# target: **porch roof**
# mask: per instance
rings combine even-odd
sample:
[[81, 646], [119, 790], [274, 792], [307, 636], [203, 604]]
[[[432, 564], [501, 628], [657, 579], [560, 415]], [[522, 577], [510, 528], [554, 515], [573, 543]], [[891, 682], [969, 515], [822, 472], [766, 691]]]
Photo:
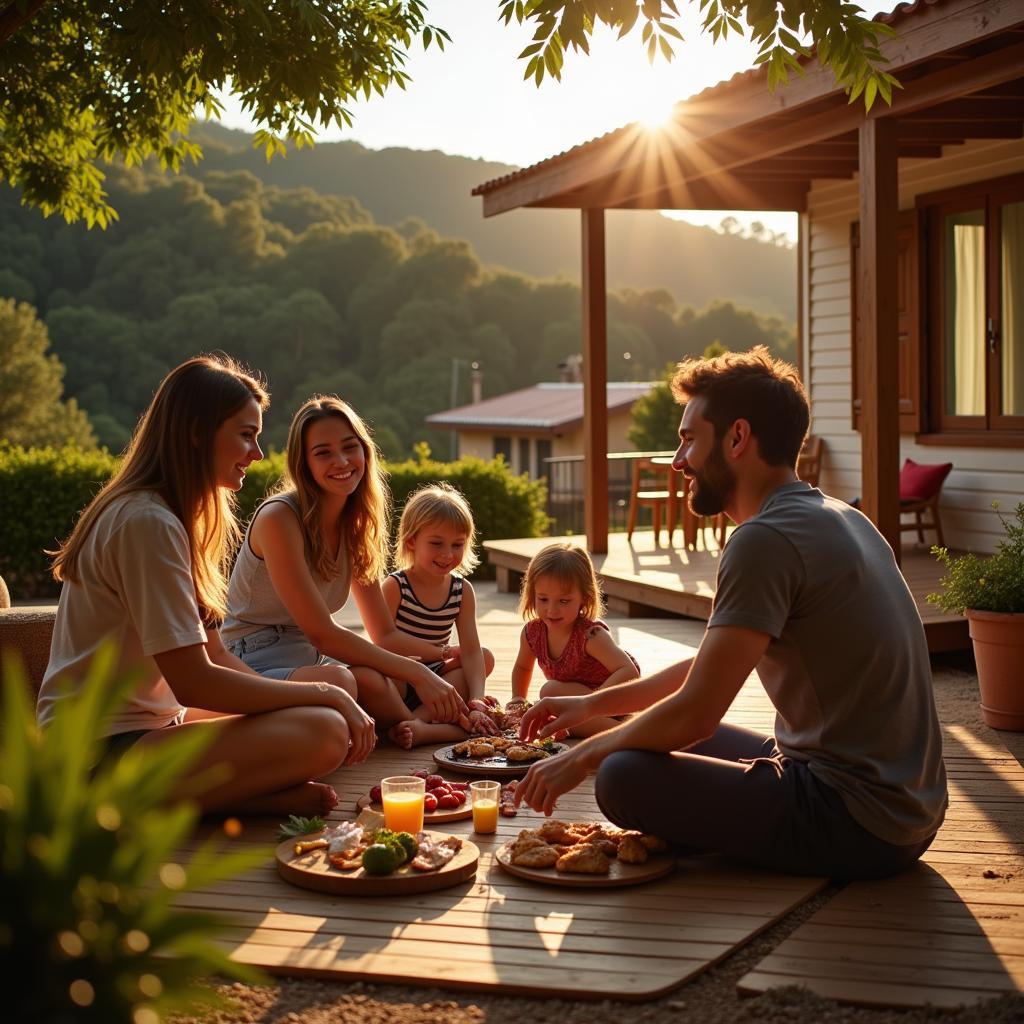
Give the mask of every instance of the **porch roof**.
[[[773, 93], [767, 90], [765, 69], [751, 69], [677, 104], [670, 124], [656, 132], [634, 123], [521, 170], [479, 185], [472, 194], [482, 196], [485, 217], [518, 207], [803, 210], [812, 179], [852, 177], [858, 166], [858, 127], [864, 120], [863, 103], [850, 103], [829, 70], [808, 62], [806, 74]], [[1020, 138], [1024, 127], [1024, 8], [1017, 0], [917, 0], [875, 17], [900, 33], [880, 46], [905, 89], [895, 91], [890, 107], [879, 99], [868, 116], [899, 117], [898, 156], [903, 159], [941, 157], [943, 147], [975, 138]]]

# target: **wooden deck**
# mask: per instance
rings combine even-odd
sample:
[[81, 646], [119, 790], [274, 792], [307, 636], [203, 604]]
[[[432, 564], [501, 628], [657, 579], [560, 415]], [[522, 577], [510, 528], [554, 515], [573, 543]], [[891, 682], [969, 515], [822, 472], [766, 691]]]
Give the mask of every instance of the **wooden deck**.
[[[594, 562], [610, 607], [632, 617], [666, 613], [707, 621], [710, 615], [720, 553], [709, 529], [704, 534], [708, 547], [693, 551], [679, 547], [656, 544], [652, 530], [634, 532], [631, 543], [623, 532], [609, 535], [609, 553], [594, 556]], [[914, 597], [925, 628], [930, 652], [968, 649], [970, 645], [967, 622], [963, 617], [942, 612], [926, 601], [926, 595], [937, 590], [942, 568], [928, 550], [908, 546], [903, 550], [902, 571]], [[528, 562], [539, 549], [553, 541], [553, 537], [489, 541], [484, 544], [490, 564], [497, 566], [499, 589], [517, 592]], [[586, 546], [584, 536], [560, 538]]]
[[[277, 973], [351, 981], [356, 979], [576, 998], [645, 1000], [675, 988], [723, 958], [822, 889], [823, 880], [780, 875], [733, 866], [708, 858], [683, 859], [675, 875], [630, 889], [585, 891], [537, 885], [507, 875], [493, 861], [493, 850], [520, 829], [535, 824], [539, 817], [524, 809], [516, 819], [502, 819], [497, 837], [473, 837], [483, 851], [477, 879], [453, 889], [409, 898], [345, 898], [308, 892], [281, 881], [271, 864], [198, 894], [182, 895], [180, 905], [230, 913], [236, 924], [225, 940], [233, 958]], [[645, 668], [657, 669], [691, 654], [704, 629], [694, 620], [627, 620], [613, 616], [611, 625], [621, 643], [641, 656]], [[510, 696], [509, 679], [521, 628], [512, 597], [485, 585], [479, 589], [481, 635], [498, 660], [491, 690], [502, 699]], [[432, 765], [429, 747], [406, 753], [386, 744], [362, 767], [336, 773], [331, 780], [343, 800], [335, 818], [353, 817], [353, 802], [383, 776]], [[744, 690], [729, 719], [770, 730], [772, 712], [755, 679]], [[600, 819], [590, 783], [561, 800], [566, 817]], [[275, 827], [271, 822], [247, 821], [241, 842], [270, 842]], [[445, 827], [458, 834], [472, 834], [469, 821]]]
[[756, 994], [774, 987], [797, 984], [826, 997], [856, 1004], [895, 1007], [952, 1007], [1024, 990], [1024, 769], [999, 741], [999, 734], [981, 725], [976, 728], [944, 722], [944, 753], [950, 785], [950, 805], [944, 825], [920, 864], [895, 879], [850, 884], [798, 929], [738, 983], [741, 993]]

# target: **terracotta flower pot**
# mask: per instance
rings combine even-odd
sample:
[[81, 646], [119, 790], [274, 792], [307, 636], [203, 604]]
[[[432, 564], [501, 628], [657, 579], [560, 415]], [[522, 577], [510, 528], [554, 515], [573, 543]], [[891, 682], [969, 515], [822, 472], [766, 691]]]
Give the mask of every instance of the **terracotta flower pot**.
[[1024, 731], [1024, 613], [1000, 613], [966, 609], [965, 614], [969, 622], [969, 629], [973, 644], [978, 675], [983, 718], [988, 725], [997, 729], [1012, 731]]

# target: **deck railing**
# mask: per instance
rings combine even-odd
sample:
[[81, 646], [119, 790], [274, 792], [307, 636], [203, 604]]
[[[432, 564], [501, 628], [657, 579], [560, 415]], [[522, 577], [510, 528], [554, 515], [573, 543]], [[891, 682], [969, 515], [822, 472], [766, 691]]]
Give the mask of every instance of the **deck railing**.
[[[553, 520], [550, 530], [552, 536], [584, 533], [583, 485], [584, 459], [582, 455], [547, 458], [543, 460], [544, 474], [548, 483], [548, 498], [547, 513]], [[623, 532], [626, 528], [632, 477], [632, 464], [637, 458], [658, 455], [671, 455], [675, 452], [617, 452], [608, 454], [608, 518], [610, 532]], [[637, 526], [650, 526], [650, 508], [641, 507]]]

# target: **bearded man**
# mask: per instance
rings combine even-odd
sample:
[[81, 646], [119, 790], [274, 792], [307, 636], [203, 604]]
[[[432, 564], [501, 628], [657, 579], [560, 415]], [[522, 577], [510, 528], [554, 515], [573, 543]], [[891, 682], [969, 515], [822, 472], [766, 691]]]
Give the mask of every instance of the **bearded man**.
[[[724, 512], [737, 524], [721, 556], [711, 617], [696, 656], [646, 678], [583, 696], [544, 698], [526, 713], [520, 731], [524, 739], [548, 736], [591, 719], [641, 712], [626, 722], [533, 767], [517, 790], [516, 800], [550, 815], [558, 798], [597, 769], [597, 800], [605, 816], [622, 827], [654, 834], [689, 852], [714, 852], [773, 869], [850, 879], [888, 876], [909, 866], [928, 848], [945, 816], [947, 789], [924, 630], [914, 602], [886, 541], [861, 512], [798, 479], [794, 468], [809, 425], [809, 403], [797, 371], [760, 348], [682, 363], [671, 384], [683, 411], [674, 466], [687, 476], [691, 509], [702, 516]], [[774, 736], [722, 724], [722, 719], [748, 676], [755, 668], [777, 712]]]

